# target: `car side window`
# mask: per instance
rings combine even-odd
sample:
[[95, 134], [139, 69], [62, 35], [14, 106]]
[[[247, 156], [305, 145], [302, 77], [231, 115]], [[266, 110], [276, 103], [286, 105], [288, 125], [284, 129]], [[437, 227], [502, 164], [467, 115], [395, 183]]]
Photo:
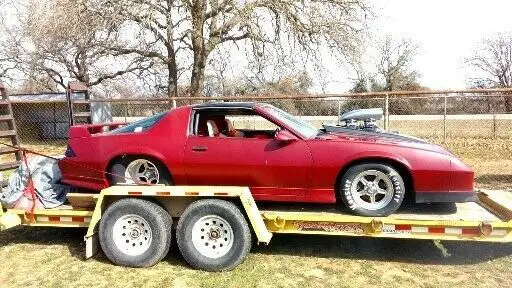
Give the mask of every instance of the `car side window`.
[[240, 138], [272, 138], [278, 126], [250, 109], [215, 109], [209, 110], [206, 109], [196, 112], [194, 120], [194, 135], [204, 137]]
[[226, 117], [232, 124], [235, 129], [240, 130], [261, 130], [265, 131], [266, 130], [274, 131], [279, 127], [275, 124], [266, 119], [259, 115], [227, 115]]

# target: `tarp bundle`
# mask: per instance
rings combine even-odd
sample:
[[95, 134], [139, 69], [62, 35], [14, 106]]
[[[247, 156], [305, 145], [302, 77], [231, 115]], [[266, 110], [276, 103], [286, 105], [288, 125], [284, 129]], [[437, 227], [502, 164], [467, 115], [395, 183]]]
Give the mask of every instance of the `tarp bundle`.
[[28, 169], [24, 162], [10, 177], [8, 186], [0, 195], [0, 201], [4, 207], [9, 208], [31, 209], [33, 201], [24, 193], [29, 183], [29, 172], [30, 172], [38, 201], [35, 202], [36, 208], [54, 208], [63, 204], [66, 200], [67, 193], [71, 191], [72, 187], [60, 184], [62, 175], [58, 166], [58, 161], [53, 159], [41, 156], [36, 156], [28, 158]]

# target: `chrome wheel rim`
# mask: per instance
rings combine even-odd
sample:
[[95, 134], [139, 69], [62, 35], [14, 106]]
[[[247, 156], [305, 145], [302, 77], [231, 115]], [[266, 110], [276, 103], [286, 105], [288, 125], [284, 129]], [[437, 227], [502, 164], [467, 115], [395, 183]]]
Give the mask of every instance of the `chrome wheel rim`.
[[131, 162], [127, 167], [125, 171], [125, 176], [127, 183], [132, 184], [136, 184], [141, 182], [155, 184], [159, 184], [159, 173], [158, 169], [156, 165], [150, 161], [145, 159], [138, 159]]
[[150, 246], [152, 242], [152, 231], [150, 226], [146, 220], [138, 215], [131, 214], [123, 216], [116, 221], [113, 228], [113, 235], [114, 243], [120, 251], [131, 256], [135, 256], [143, 254]]
[[394, 192], [393, 184], [388, 175], [381, 171], [375, 170], [366, 170], [357, 175], [351, 185], [350, 190], [355, 203], [361, 208], [369, 210], [378, 210], [384, 208], [392, 201]]
[[193, 225], [192, 232], [192, 241], [194, 246], [198, 251], [202, 255], [209, 258], [219, 258], [227, 254], [230, 250], [233, 244], [234, 236], [233, 230], [230, 224], [222, 217], [215, 215], [208, 215], [201, 218]]

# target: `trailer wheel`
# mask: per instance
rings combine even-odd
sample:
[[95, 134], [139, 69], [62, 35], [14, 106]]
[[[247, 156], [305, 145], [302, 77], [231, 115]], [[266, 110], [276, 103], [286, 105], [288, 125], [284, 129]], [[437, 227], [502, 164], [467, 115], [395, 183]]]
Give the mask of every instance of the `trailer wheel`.
[[115, 202], [107, 208], [100, 221], [99, 234], [100, 244], [107, 258], [117, 265], [133, 267], [148, 267], [154, 265], [167, 255], [171, 243], [172, 231], [172, 219], [168, 212], [160, 206], [148, 200], [133, 198], [125, 198]]
[[207, 199], [205, 200], [199, 200], [189, 205], [179, 220], [176, 230], [177, 244], [185, 260], [192, 266], [199, 269], [207, 271], [214, 271], [231, 270], [242, 262], [245, 258], [250, 250], [252, 245], [250, 229], [243, 215], [234, 203], [223, 200], [213, 199]]

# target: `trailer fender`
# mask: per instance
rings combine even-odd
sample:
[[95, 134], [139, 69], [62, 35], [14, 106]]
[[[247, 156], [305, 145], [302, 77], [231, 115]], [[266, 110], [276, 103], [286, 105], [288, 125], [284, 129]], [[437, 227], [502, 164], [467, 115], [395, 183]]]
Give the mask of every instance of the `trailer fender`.
[[101, 218], [111, 199], [118, 199], [122, 197], [150, 197], [157, 200], [166, 201], [183, 197], [192, 198], [210, 198], [215, 197], [230, 198], [240, 201], [243, 213], [247, 216], [251, 228], [254, 232], [259, 243], [263, 243], [268, 244], [272, 237], [272, 233], [268, 231], [260, 212], [256, 204], [248, 187], [197, 186], [163, 186], [159, 185], [143, 186], [113, 186], [102, 190], [97, 199], [96, 205], [92, 216], [90, 222], [87, 233], [84, 239], [86, 243], [86, 259], [90, 258], [96, 254], [99, 248], [98, 229]]

